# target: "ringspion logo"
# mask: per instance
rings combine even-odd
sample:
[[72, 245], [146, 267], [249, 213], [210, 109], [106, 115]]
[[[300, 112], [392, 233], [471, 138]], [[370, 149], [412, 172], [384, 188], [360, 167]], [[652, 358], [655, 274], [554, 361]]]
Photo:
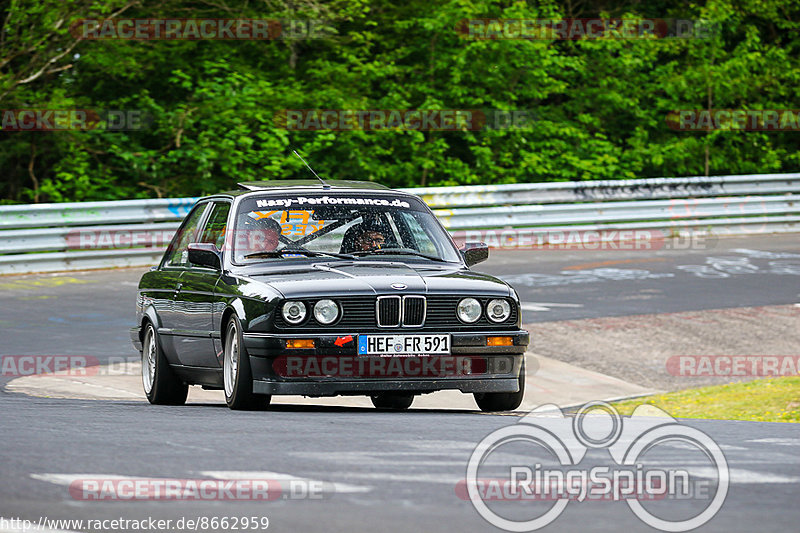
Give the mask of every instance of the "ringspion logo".
[[[655, 406], [640, 405], [628, 419], [623, 419], [612, 406], [604, 402], [590, 402], [581, 407], [571, 420], [555, 405], [540, 406], [514, 424], [495, 430], [478, 443], [468, 461], [465, 480], [456, 484], [455, 490], [458, 497], [469, 500], [479, 515], [491, 525], [509, 532], [535, 531], [553, 523], [571, 502], [624, 502], [642, 522], [654, 528], [670, 532], [690, 531], [706, 523], [714, 517], [726, 499], [730, 481], [727, 460], [716, 442], [700, 430], [681, 424]], [[614, 464], [585, 465], [589, 450], [605, 450]], [[511, 514], [511, 501], [525, 504]], [[676, 458], [674, 451], [676, 444], [683, 452]], [[495, 502], [510, 502], [499, 507]]]

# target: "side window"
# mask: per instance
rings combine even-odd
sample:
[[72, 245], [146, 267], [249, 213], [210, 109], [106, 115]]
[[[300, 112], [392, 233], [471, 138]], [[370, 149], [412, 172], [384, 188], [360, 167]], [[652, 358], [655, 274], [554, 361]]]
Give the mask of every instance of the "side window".
[[416, 244], [417, 251], [430, 255], [438, 256], [439, 254], [436, 246], [425, 230], [420, 224], [418, 220], [411, 214], [403, 213], [401, 218], [410, 232], [413, 240]]
[[199, 223], [208, 204], [204, 203], [194, 208], [174, 237], [165, 255], [164, 266], [188, 266], [188, 245], [192, 243], [198, 228]]
[[228, 216], [231, 206], [229, 202], [215, 202], [212, 207], [210, 215], [200, 238], [198, 242], [214, 244], [221, 250], [224, 246], [227, 223]]

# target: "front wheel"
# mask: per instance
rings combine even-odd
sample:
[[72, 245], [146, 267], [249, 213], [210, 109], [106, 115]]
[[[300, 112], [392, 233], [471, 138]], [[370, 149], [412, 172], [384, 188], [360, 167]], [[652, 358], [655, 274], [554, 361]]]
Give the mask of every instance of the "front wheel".
[[142, 382], [147, 399], [151, 404], [164, 405], [185, 405], [188, 393], [188, 385], [177, 378], [168, 363], [161, 347], [153, 324], [148, 322], [145, 329], [142, 356]]
[[484, 412], [495, 411], [510, 411], [516, 409], [522, 403], [525, 387], [525, 364], [523, 355], [523, 359], [518, 380], [519, 384], [519, 391], [511, 393], [474, 393], [475, 400], [479, 408]]
[[240, 325], [236, 316], [232, 316], [229, 321], [226, 330], [224, 349], [223, 374], [225, 397], [228, 407], [234, 410], [252, 410], [266, 408], [271, 400], [271, 396], [254, 394], [252, 389], [253, 381], [248, 355], [244, 346]]
[[396, 410], [404, 410], [409, 408], [413, 402], [414, 398], [414, 394], [388, 393], [381, 393], [370, 397], [374, 406], [379, 409]]

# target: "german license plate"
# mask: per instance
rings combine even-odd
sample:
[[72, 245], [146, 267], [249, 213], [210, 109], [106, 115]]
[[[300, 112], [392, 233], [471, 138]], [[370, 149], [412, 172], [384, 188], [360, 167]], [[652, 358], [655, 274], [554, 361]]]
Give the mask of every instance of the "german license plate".
[[358, 335], [358, 355], [406, 355], [427, 354], [446, 355], [450, 354], [450, 335], [444, 334], [433, 334], [429, 335], [420, 334], [416, 335]]

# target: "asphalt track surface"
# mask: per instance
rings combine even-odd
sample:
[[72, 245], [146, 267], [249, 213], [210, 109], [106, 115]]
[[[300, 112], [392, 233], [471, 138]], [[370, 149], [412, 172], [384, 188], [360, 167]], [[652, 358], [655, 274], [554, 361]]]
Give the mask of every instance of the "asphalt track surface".
[[[216, 405], [157, 407], [137, 402], [110, 402], [46, 399], [1, 392], [0, 399], [0, 517], [40, 521], [40, 517], [84, 519], [173, 519], [172, 531], [195, 529], [174, 524], [179, 518], [268, 517], [270, 531], [500, 531], [480, 517], [470, 502], [458, 497], [456, 490], [475, 445], [494, 430], [517, 423], [520, 416], [487, 415], [472, 411], [413, 411], [393, 414], [358, 408], [283, 406], [264, 412], [233, 412]], [[498, 252], [478, 269], [511, 280], [523, 298], [525, 322], [532, 322], [720, 308], [800, 303], [800, 239], [795, 235], [723, 239], [685, 250], [562, 250]], [[133, 316], [133, 298], [140, 269], [55, 275], [0, 277], [0, 354], [94, 355], [102, 362], [111, 357], [135, 355], [127, 335]], [[800, 521], [800, 430], [797, 425], [726, 421], [680, 420], [680, 426], [701, 429], [721, 447], [730, 469], [731, 485], [721, 510], [698, 531], [792, 531]], [[86, 501], [68, 491], [71, 480], [104, 476], [164, 479], [265, 478], [282, 480], [283, 491], [275, 501]], [[572, 502], [545, 531], [654, 531], [621, 502]], [[703, 458], [679, 445], [664, 448], [658, 461], [688, 468], [703, 467]], [[579, 465], [613, 465], [606, 450], [591, 450]], [[516, 517], [534, 509], [518, 502], [499, 504], [498, 511]], [[286, 498], [288, 486], [312, 488], [317, 498]], [[681, 502], [661, 502], [663, 517], [681, 511]], [[546, 429], [560, 421], [545, 415], [535, 422]], [[510, 454], [515, 465], [533, 462], [518, 451]], [[61, 529], [102, 531], [98, 528], [73, 526]]]
[[[526, 323], [547, 321], [756, 306], [800, 303], [800, 236], [796, 234], [700, 240], [695, 242], [667, 241], [661, 249], [636, 249], [634, 244], [624, 245], [631, 249], [613, 250], [543, 250], [534, 252], [502, 251], [494, 253], [484, 271], [508, 280], [518, 291], [528, 313], [523, 314]], [[668, 249], [673, 246], [689, 246], [689, 249]], [[535, 301], [545, 305], [536, 306]]]

